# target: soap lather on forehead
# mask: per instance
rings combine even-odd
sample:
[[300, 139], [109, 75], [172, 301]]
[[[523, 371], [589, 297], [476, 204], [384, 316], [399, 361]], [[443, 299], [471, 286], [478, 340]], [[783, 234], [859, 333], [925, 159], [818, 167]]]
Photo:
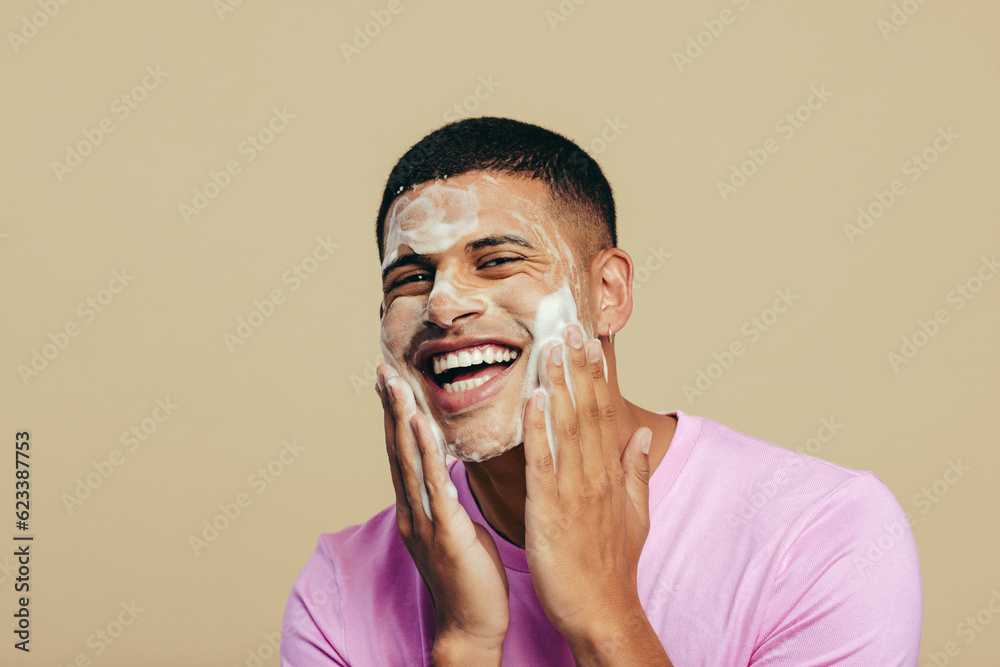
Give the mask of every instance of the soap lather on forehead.
[[479, 223], [480, 204], [473, 185], [465, 188], [445, 186], [437, 181], [423, 188], [415, 198], [401, 197], [390, 210], [386, 246], [389, 252], [382, 266], [387, 266], [396, 256], [400, 245], [407, 245], [418, 253], [431, 254], [445, 251], [460, 239], [474, 231]]
[[[572, 263], [572, 252], [561, 237], [551, 217], [545, 209], [518, 193], [511, 192], [489, 174], [483, 174], [467, 185], [453, 186], [441, 181], [436, 181], [421, 188], [415, 195], [402, 195], [390, 209], [387, 222], [386, 255], [382, 268], [389, 265], [398, 255], [401, 246], [405, 245], [422, 255], [443, 252], [477, 229], [480, 222], [479, 214], [484, 200], [498, 209], [504, 209], [527, 230], [532, 230], [542, 245], [559, 257]], [[479, 187], [483, 180], [493, 186]]]

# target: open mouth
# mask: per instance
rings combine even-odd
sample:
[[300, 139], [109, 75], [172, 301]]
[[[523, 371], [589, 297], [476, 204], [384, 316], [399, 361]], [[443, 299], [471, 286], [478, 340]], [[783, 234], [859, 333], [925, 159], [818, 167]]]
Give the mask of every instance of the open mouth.
[[463, 393], [477, 388], [506, 371], [516, 360], [520, 354], [520, 350], [499, 344], [488, 343], [440, 353], [432, 356], [428, 362], [425, 372], [440, 389], [449, 394]]

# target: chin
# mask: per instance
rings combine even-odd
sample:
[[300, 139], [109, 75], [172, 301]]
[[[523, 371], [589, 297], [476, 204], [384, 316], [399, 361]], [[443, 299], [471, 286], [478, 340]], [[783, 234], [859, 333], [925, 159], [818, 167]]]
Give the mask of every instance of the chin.
[[499, 437], [494, 433], [480, 434], [464, 436], [460, 434], [446, 438], [445, 448], [447, 454], [464, 462], [482, 462], [499, 456], [517, 447], [522, 440], [521, 435], [522, 427], [519, 423], [518, 432], [505, 439]]

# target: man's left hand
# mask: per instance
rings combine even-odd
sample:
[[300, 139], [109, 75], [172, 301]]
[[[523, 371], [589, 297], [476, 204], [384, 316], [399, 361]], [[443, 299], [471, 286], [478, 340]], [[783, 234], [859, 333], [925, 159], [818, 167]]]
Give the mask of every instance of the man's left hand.
[[[603, 355], [600, 340], [585, 341], [580, 327], [570, 326], [566, 340], [568, 364], [564, 364], [563, 346], [557, 343], [542, 351], [543, 383], [549, 398], [540, 390], [528, 400], [524, 417], [527, 497], [525, 512], [526, 548], [528, 564], [539, 601], [554, 626], [566, 637], [579, 661], [578, 650], [589, 651], [596, 641], [604, 646], [656, 639], [640, 603], [637, 588], [638, 560], [649, 531], [649, 449], [652, 433], [647, 427], [637, 428], [620, 453], [616, 411], [604, 373]], [[555, 442], [553, 459], [546, 427], [547, 412]]]

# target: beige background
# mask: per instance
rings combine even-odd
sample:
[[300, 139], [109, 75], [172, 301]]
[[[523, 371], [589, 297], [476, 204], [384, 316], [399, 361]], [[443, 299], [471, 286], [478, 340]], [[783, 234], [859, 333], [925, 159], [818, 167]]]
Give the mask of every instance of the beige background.
[[[378, 263], [372, 228], [386, 171], [407, 147], [443, 122], [447, 111], [515, 117], [556, 129], [592, 150], [616, 190], [622, 246], [644, 267], [633, 319], [618, 338], [623, 390], [645, 408], [683, 410], [843, 465], [876, 471], [911, 515], [921, 557], [925, 596], [922, 664], [952, 640], [961, 651], [949, 664], [990, 666], [1000, 651], [1000, 621], [986, 625], [968, 644], [956, 625], [985, 607], [1000, 580], [996, 534], [1000, 279], [990, 280], [960, 309], [947, 295], [1000, 249], [996, 188], [1000, 147], [996, 3], [984, 1], [897, 3], [899, 29], [887, 33], [893, 2], [587, 2], [583, 4], [548, 2], [469, 3], [402, 0], [400, 12], [348, 61], [341, 49], [389, 2], [243, 2], [224, 12], [211, 2], [70, 2], [14, 0], [2, 4], [0, 214], [0, 431], [7, 453], [0, 457], [0, 554], [13, 552], [14, 433], [31, 431], [32, 637], [30, 657], [12, 649], [13, 557], [0, 557], [0, 665], [67, 665], [82, 654], [95, 665], [251, 665], [268, 651], [264, 635], [278, 632], [289, 587], [323, 533], [363, 521], [393, 501], [371, 372], [378, 359]], [[770, 137], [780, 148], [725, 202], [716, 185]], [[887, 357], [941, 308], [949, 319], [915, 356], [894, 371]], [[898, 178], [905, 189], [880, 219], [850, 241], [844, 227]], [[197, 556], [189, 540], [243, 492], [252, 503]], [[286, 299], [232, 352], [223, 338], [276, 288]], [[693, 401], [682, 391], [735, 340], [747, 350]], [[232, 159], [240, 170], [203, 211], [186, 221], [180, 210]], [[800, 298], [753, 343], [740, 329], [770, 306], [780, 288]], [[314, 251], [319, 236], [340, 245], [297, 290], [281, 277]], [[54, 167], [107, 117], [115, 129], [60, 180]], [[295, 116], [251, 162], [238, 146], [267, 126], [276, 108]], [[144, 611], [98, 656], [94, 635], [133, 601]], [[122, 463], [70, 512], [64, 499], [117, 450]], [[680, 69], [675, 59], [725, 9], [734, 21]], [[903, 169], [950, 127], [955, 138], [915, 183]], [[809, 99], [811, 86], [832, 93], [791, 135], [775, 125]], [[20, 370], [71, 322], [80, 328], [35, 376]], [[263, 488], [252, 476], [293, 440], [304, 450]], [[153, 434], [131, 453], [120, 435], [143, 422]], [[124, 119], [120, 100], [145, 79], [150, 88]], [[826, 443], [811, 439], [830, 417], [844, 427]], [[134, 277], [120, 293], [102, 292], [121, 268]], [[59, 8], [37, 31], [25, 26], [47, 3]], [[151, 420], [158, 398], [179, 406], [161, 424]], [[93, 319], [78, 303], [113, 298]], [[953, 485], [944, 480], [950, 462], [970, 468]], [[941, 497], [933, 505], [918, 495], [936, 484]]]

